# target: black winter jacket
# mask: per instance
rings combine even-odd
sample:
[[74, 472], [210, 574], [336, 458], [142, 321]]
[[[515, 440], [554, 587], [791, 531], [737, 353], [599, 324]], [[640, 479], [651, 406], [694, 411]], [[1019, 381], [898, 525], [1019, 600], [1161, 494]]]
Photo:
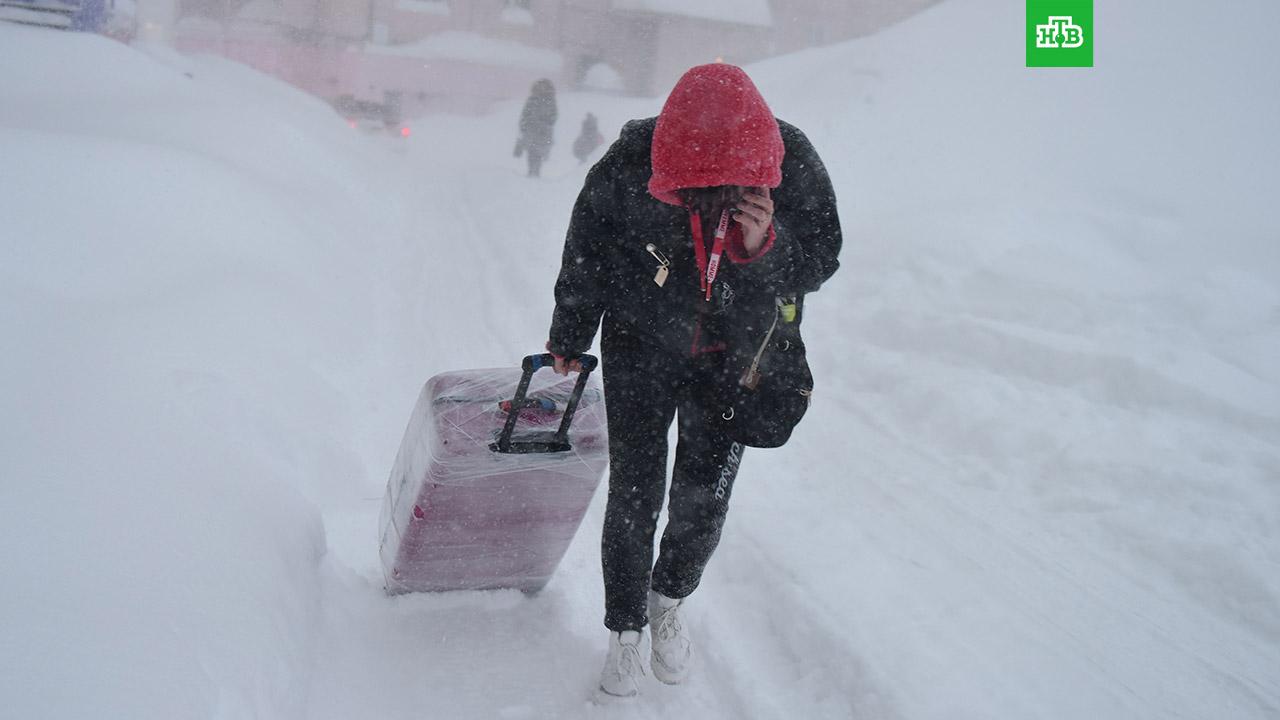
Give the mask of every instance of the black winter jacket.
[[[727, 254], [720, 265], [716, 296], [709, 303], [701, 290], [688, 211], [652, 198], [646, 187], [651, 174], [650, 146], [657, 118], [629, 121], [603, 158], [590, 170], [573, 211], [555, 291], [556, 304], [549, 339], [550, 352], [563, 356], [588, 351], [603, 315], [608, 314], [611, 325], [669, 353], [688, 357], [745, 327], [768, 326], [777, 295], [796, 295], [802, 302], [803, 294], [815, 290], [837, 270], [842, 238], [833, 189], [824, 166], [810, 142], [798, 128], [778, 121], [785, 148], [781, 185], [770, 192], [775, 206], [773, 225], [777, 237], [768, 252], [749, 263], [731, 262]], [[653, 280], [659, 263], [645, 247], [650, 244], [670, 261], [669, 277], [661, 287]]]
[[527, 99], [522, 111], [519, 123], [520, 138], [527, 147], [534, 146], [550, 146], [553, 141], [553, 130], [558, 117], [557, 105], [554, 95], [544, 94], [533, 94]]

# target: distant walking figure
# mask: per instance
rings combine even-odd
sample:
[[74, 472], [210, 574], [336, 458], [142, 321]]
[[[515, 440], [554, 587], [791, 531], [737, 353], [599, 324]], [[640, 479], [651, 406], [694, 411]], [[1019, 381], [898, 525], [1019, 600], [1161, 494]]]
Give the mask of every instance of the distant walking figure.
[[548, 155], [553, 141], [553, 128], [558, 116], [554, 87], [550, 80], [542, 79], [535, 82], [522, 110], [519, 126], [519, 135], [514, 153], [517, 158], [523, 153], [527, 159], [529, 177], [538, 177], [543, 162]]
[[597, 118], [591, 113], [587, 113], [583, 121], [580, 133], [573, 144], [573, 153], [580, 163], [584, 163], [599, 146], [603, 143], [604, 139], [598, 128]]

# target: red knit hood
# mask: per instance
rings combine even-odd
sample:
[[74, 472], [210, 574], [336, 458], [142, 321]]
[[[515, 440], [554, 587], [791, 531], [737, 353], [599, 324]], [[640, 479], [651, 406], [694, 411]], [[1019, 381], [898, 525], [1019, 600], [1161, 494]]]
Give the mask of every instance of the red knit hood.
[[658, 117], [651, 146], [653, 172], [647, 188], [654, 197], [669, 204], [683, 205], [673, 190], [683, 188], [728, 185], [777, 187], [780, 183], [784, 148], [778, 124], [767, 104], [747, 74], [737, 66], [718, 63], [697, 66], [687, 71], [673, 89]]

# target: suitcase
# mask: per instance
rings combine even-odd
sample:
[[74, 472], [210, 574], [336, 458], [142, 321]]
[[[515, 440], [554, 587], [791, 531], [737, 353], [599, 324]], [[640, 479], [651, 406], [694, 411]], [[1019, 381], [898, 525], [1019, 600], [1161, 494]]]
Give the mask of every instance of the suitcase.
[[390, 477], [382, 509], [380, 553], [387, 593], [514, 588], [532, 594], [547, 584], [580, 524], [609, 460], [603, 394], [593, 371], [596, 358], [581, 355], [583, 371], [575, 378], [535, 372], [553, 362], [551, 355], [531, 355], [517, 368], [448, 372], [430, 378], [416, 403]]

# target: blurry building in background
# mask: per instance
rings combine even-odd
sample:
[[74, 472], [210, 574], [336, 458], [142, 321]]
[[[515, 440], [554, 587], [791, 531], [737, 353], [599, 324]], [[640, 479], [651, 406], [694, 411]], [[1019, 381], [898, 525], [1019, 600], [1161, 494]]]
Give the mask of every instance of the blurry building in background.
[[659, 95], [667, 91], [687, 67], [719, 59], [737, 64], [866, 35], [934, 4], [940, 0], [179, 0], [179, 18], [172, 32], [174, 44], [181, 50], [221, 54], [274, 75], [326, 99], [350, 98], [387, 104], [409, 116], [429, 111], [482, 112], [497, 101], [523, 97], [536, 79], [549, 77], [560, 90], [591, 90], [631, 95]]

